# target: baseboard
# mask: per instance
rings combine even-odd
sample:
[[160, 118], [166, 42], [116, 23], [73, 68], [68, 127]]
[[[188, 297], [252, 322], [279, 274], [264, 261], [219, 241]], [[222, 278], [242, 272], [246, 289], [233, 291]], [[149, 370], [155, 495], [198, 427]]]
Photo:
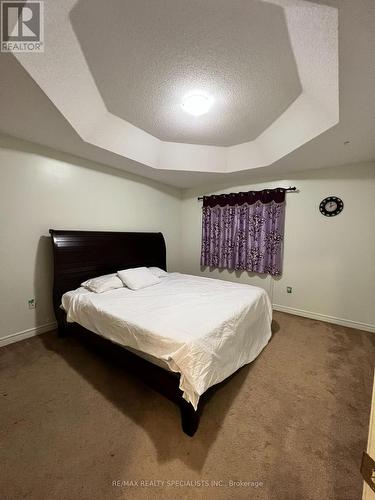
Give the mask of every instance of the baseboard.
[[277, 311], [283, 312], [316, 320], [322, 321], [360, 330], [362, 330], [375, 333], [375, 325], [368, 324], [345, 319], [308, 311], [280, 305], [273, 304], [273, 309]]
[[[361, 330], [375, 333], [375, 325], [368, 324], [321, 314], [281, 305], [273, 304], [273, 308], [274, 310], [291, 314], [317, 320]], [[8, 345], [58, 328], [56, 322], [52, 322], [40, 326], [14, 333], [0, 339], [0, 347]]]
[[52, 322], [43, 325], [18, 332], [9, 335], [0, 339], [0, 347], [32, 337], [49, 331], [57, 328], [57, 322]]

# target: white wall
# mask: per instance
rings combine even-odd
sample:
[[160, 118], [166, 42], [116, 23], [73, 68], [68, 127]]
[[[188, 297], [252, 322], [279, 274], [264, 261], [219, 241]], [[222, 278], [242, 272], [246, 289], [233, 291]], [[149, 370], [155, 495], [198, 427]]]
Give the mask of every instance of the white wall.
[[[0, 279], [1, 289], [0, 312], [0, 343], [6, 343], [4, 337], [32, 329], [23, 336], [30, 335], [35, 327], [42, 327], [38, 330], [48, 329], [54, 320], [51, 297], [52, 254], [48, 228], [63, 229], [136, 231], [162, 231], [166, 240], [169, 270], [178, 270], [180, 253], [180, 191], [161, 184], [65, 155], [21, 141], [0, 136]], [[34, 311], [28, 309], [27, 300], [36, 297], [37, 307]]]
[[[375, 164], [356, 165], [304, 172], [289, 179], [248, 185], [212, 187], [203, 191], [189, 190], [184, 192], [182, 206], [182, 270], [188, 273], [253, 284], [262, 287], [268, 291], [276, 308], [286, 311], [375, 331]], [[242, 272], [230, 272], [226, 270], [202, 270], [199, 265], [201, 233], [201, 203], [195, 198], [199, 194], [242, 191], [295, 184], [300, 192], [287, 194], [283, 276], [279, 278]], [[332, 220], [321, 215], [318, 210], [319, 202], [328, 195], [337, 195], [344, 200], [344, 211]], [[293, 286], [293, 294], [286, 294], [286, 286]]]
[[[161, 231], [166, 238], [168, 269], [259, 285], [267, 290], [276, 308], [296, 313], [375, 331], [375, 163], [305, 172], [288, 179], [237, 186], [212, 186], [204, 190], [186, 190], [182, 198], [179, 190], [87, 161], [65, 155], [21, 141], [0, 136], [0, 345], [12, 340], [12, 335], [23, 332], [18, 338], [51, 328], [54, 318], [51, 299], [52, 259], [51, 245], [48, 233], [49, 228], [59, 229]], [[199, 262], [201, 231], [201, 203], [196, 200], [196, 195], [291, 185], [296, 185], [300, 192], [287, 194], [283, 277], [276, 279], [267, 276], [221, 270], [201, 270]], [[331, 194], [342, 197], [345, 205], [343, 213], [332, 219], [324, 218], [317, 209], [321, 199]], [[28, 310], [27, 299], [36, 297], [38, 307], [34, 310]], [[294, 287], [291, 295], [286, 293], [286, 286]]]

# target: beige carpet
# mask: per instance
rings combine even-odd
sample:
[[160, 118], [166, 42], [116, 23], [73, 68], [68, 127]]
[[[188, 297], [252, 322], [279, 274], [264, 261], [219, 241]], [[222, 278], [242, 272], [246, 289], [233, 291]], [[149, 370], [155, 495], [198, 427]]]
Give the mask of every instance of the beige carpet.
[[[280, 313], [275, 313], [274, 334], [270, 344], [253, 364], [246, 367], [216, 392], [205, 407], [199, 430], [193, 439], [181, 433], [178, 408], [91, 350], [76, 338], [60, 339], [51, 333], [0, 349], [0, 402], [1, 406], [0, 499], [41, 499], [184, 498], [308, 500], [360, 499], [362, 484], [359, 468], [367, 437], [372, 381], [372, 362], [375, 358], [375, 335]], [[151, 480], [164, 482], [163, 486], [140, 483]], [[244, 483], [230, 486], [230, 480]]]

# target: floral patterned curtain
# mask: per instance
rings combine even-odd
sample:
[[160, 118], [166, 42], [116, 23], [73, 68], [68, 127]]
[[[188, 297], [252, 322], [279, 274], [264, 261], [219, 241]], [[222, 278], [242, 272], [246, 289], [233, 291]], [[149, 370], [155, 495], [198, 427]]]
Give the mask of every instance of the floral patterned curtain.
[[245, 270], [257, 273], [268, 273], [272, 275], [280, 275], [282, 271], [282, 257], [284, 226], [285, 200], [285, 189], [278, 188], [259, 191], [253, 191], [246, 193], [227, 194], [207, 197], [203, 197], [202, 222], [202, 236], [201, 265], [206, 266], [239, 270]]

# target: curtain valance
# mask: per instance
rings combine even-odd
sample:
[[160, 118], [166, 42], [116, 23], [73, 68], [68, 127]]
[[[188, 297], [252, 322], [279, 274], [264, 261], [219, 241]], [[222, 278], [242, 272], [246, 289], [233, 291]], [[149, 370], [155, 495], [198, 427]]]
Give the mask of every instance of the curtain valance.
[[227, 206], [227, 205], [231, 206], [247, 204], [251, 205], [259, 201], [263, 204], [267, 204], [272, 202], [279, 203], [283, 203], [285, 200], [285, 195], [286, 189], [282, 188], [277, 188], [273, 189], [266, 189], [259, 191], [254, 191], [234, 193], [215, 195], [207, 196], [203, 196], [203, 207]]
[[282, 271], [282, 253], [284, 230], [285, 188], [277, 188], [260, 191], [204, 197], [202, 211], [202, 232], [201, 265], [206, 266], [239, 270], [244, 270], [257, 273], [268, 273], [272, 275], [280, 275]]

